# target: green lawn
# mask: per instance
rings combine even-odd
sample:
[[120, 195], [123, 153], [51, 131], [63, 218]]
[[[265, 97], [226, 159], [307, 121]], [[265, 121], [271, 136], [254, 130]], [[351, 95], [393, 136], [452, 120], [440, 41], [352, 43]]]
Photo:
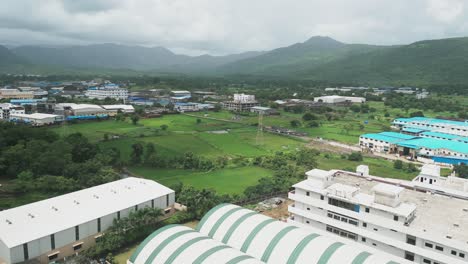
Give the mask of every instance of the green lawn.
[[239, 194], [243, 192], [245, 188], [256, 184], [259, 179], [263, 177], [271, 176], [272, 171], [258, 167], [251, 167], [229, 168], [207, 172], [194, 171], [190, 170], [170, 169], [157, 169], [145, 167], [132, 167], [128, 169], [133, 173], [144, 178], [152, 179], [166, 186], [171, 186], [179, 182], [199, 189], [206, 188], [211, 188], [222, 194]]

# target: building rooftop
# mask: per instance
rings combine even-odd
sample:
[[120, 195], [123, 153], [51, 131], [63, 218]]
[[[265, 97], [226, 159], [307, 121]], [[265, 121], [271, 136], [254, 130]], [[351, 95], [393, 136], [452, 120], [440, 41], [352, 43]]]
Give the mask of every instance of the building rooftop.
[[4, 242], [9, 248], [14, 247], [25, 243], [90, 221], [150, 200], [158, 196], [163, 196], [174, 192], [174, 191], [154, 181], [143, 179], [130, 177], [128, 178], [104, 184], [37, 202], [18, 207], [0, 212], [0, 240]]
[[410, 118], [398, 118], [393, 121], [409, 123], [413, 122], [424, 123], [429, 125], [444, 124], [455, 126], [461, 126], [468, 127], [468, 122], [457, 121], [441, 119], [432, 118], [420, 117], [414, 117]]
[[121, 104], [117, 105], [101, 105], [101, 107], [107, 110], [121, 109], [130, 110], [134, 110], [134, 107], [131, 105], [126, 105]]
[[468, 154], [468, 143], [459, 142], [455, 141], [439, 139], [431, 138], [416, 138], [414, 139], [407, 140], [400, 142], [398, 142], [397, 145], [413, 149], [427, 148], [428, 149], [446, 149], [452, 151], [461, 153]]
[[60, 117], [60, 115], [49, 114], [39, 113], [33, 113], [31, 114], [11, 114], [11, 117], [16, 117], [29, 118], [36, 119], [51, 118]]
[[103, 108], [101, 106], [92, 104], [85, 104], [67, 103], [60, 103], [55, 106], [64, 107], [69, 107], [74, 110], [78, 110], [89, 109], [103, 110]]
[[271, 110], [271, 108], [267, 107], [257, 106], [255, 106], [250, 109], [262, 110], [266, 111], [267, 110]]
[[410, 127], [405, 127], [401, 130], [404, 132], [413, 133], [419, 133], [423, 132], [428, 130], [416, 128]]
[[[402, 188], [400, 196], [401, 204], [414, 205], [416, 208], [414, 220], [410, 223], [410, 227], [435, 238], [435, 242], [438, 239], [447, 239], [446, 236], [451, 236], [453, 240], [458, 240], [463, 243], [466, 249], [468, 242], [468, 200], [452, 198], [447, 196], [416, 191], [408, 188]], [[379, 182], [374, 180], [370, 180], [366, 177], [362, 177], [356, 176], [350, 173], [337, 173], [334, 182], [352, 186], [359, 186], [361, 194], [371, 195], [374, 188], [379, 188]], [[391, 186], [397, 188], [401, 188], [397, 186]], [[387, 206], [382, 206], [384, 207], [392, 208]]]
[[431, 131], [427, 131], [420, 134], [423, 136], [434, 137], [436, 137], [441, 139], [456, 140], [466, 142], [468, 142], [468, 137], [465, 137], [457, 135], [444, 133]]

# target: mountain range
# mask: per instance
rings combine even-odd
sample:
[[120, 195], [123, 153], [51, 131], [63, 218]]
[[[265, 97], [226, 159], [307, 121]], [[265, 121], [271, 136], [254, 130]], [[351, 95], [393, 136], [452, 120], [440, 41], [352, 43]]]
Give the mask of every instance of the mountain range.
[[405, 84], [409, 85], [432, 84], [468, 84], [468, 38], [456, 38], [420, 41], [408, 45], [388, 46], [343, 43], [328, 37], [315, 36], [302, 43], [263, 52], [249, 52], [224, 56], [214, 56], [208, 55], [196, 56], [178, 55], [163, 47], [152, 47], [128, 46], [113, 44], [101, 44], [85, 46], [52, 47], [30, 46], [22, 46], [8, 49], [0, 45], [0, 70], [14, 69], [13, 65], [20, 65], [27, 70], [27, 65], [65, 68], [128, 69], [134, 71], [144, 71], [154, 73], [166, 72], [216, 76], [245, 75], [262, 77], [289, 78], [345, 83], [368, 84]]

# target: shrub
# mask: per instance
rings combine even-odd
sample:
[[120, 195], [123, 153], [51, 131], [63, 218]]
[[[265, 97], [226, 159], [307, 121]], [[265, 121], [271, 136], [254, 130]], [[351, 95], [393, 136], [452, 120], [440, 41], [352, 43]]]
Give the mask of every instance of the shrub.
[[363, 159], [362, 154], [359, 152], [355, 152], [351, 153], [348, 157], [348, 160], [353, 161], [362, 161]]
[[393, 165], [394, 168], [397, 169], [402, 169], [403, 167], [403, 162], [400, 160], [396, 160]]

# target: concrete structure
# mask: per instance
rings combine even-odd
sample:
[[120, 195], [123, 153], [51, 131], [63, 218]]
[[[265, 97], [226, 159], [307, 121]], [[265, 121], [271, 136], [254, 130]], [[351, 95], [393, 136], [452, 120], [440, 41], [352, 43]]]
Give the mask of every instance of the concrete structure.
[[323, 96], [314, 98], [314, 102], [324, 103], [329, 104], [334, 104], [353, 103], [363, 103], [367, 100], [363, 97], [356, 97], [344, 96], [332, 95], [330, 96]]
[[134, 113], [135, 111], [134, 107], [131, 105], [101, 105], [102, 108], [109, 111], [120, 111], [124, 113]]
[[[288, 208], [291, 216], [288, 222], [305, 224], [314, 228], [318, 228], [363, 244], [399, 257], [405, 258], [416, 263], [434, 263], [457, 264], [468, 263], [468, 200], [455, 198], [452, 194], [448, 195], [442, 191], [438, 191], [432, 186], [419, 187], [415, 182], [371, 176], [361, 176], [361, 174], [343, 171], [326, 171], [315, 169], [306, 173], [307, 179], [294, 185], [295, 190], [289, 193], [289, 198], [295, 202]], [[446, 188], [444, 190], [455, 190]]]
[[465, 137], [468, 137], [468, 121], [463, 122], [459, 121], [455, 121], [442, 119], [438, 119], [422, 117], [414, 117], [412, 118], [398, 118], [393, 121], [392, 124], [394, 128], [401, 130], [407, 127], [422, 129], [429, 131], [438, 132], [449, 134], [457, 135]]
[[250, 108], [250, 112], [265, 115], [269, 115], [277, 113], [278, 112], [274, 109], [268, 107], [256, 106], [255, 106]]
[[158, 230], [146, 239], [137, 249], [127, 262], [129, 264], [158, 263], [194, 263], [199, 264], [230, 263], [269, 263], [274, 264], [294, 263], [299, 264], [304, 263], [335, 263], [344, 264], [359, 263], [364, 264], [395, 263], [410, 263], [403, 259], [393, 256], [339, 237], [332, 237], [319, 230], [310, 230], [301, 224], [289, 224], [232, 204], [221, 204], [209, 211], [202, 219], [194, 231], [187, 227], [175, 225], [165, 227]]
[[112, 225], [113, 220], [125, 217], [131, 212], [147, 207], [159, 208], [171, 211], [174, 204], [174, 191], [151, 180], [135, 178], [124, 179], [26, 205], [0, 212], [0, 263], [18, 263], [26, 260], [47, 263], [72, 255], [94, 244], [104, 231]]
[[91, 99], [95, 99], [102, 100], [109, 98], [119, 100], [126, 100], [128, 97], [128, 90], [126, 89], [120, 88], [116, 85], [107, 85], [104, 87], [95, 87], [87, 88], [89, 89], [85, 92], [85, 96]]
[[25, 114], [12, 114], [11, 112], [10, 117], [10, 122], [21, 123], [30, 125], [35, 126], [39, 126], [50, 125], [62, 122], [63, 120], [63, 116], [61, 115], [45, 114], [41, 113]]
[[107, 110], [102, 107], [98, 105], [88, 104], [64, 103], [60, 103], [55, 105], [55, 113], [65, 116], [67, 120], [78, 119], [88, 119], [105, 118], [116, 114], [118, 110]]
[[175, 90], [177, 91], [172, 91], [170, 92], [172, 97], [181, 100], [186, 99], [190, 99], [191, 97], [191, 93], [190, 91], [182, 90]]
[[223, 108], [227, 109], [227, 110], [240, 112], [249, 111], [251, 107], [259, 106], [259, 103], [255, 100], [255, 96], [254, 95], [242, 94], [234, 94], [233, 99], [232, 101], [227, 101], [222, 103]]
[[12, 105], [14, 104], [8, 103], [3, 103], [5, 104], [0, 104], [0, 119], [2, 119], [8, 121], [9, 121], [10, 117], [10, 114], [25, 114], [25, 108], [22, 106]]
[[34, 98], [34, 94], [32, 91], [28, 91], [24, 92], [17, 89], [0, 89], [0, 99], [32, 99]]
[[359, 144], [362, 150], [368, 150], [373, 152], [386, 153], [398, 153], [398, 143], [407, 140], [418, 138], [418, 137], [405, 134], [398, 133], [392, 132], [382, 132], [377, 134], [365, 134], [361, 135], [359, 139]]

